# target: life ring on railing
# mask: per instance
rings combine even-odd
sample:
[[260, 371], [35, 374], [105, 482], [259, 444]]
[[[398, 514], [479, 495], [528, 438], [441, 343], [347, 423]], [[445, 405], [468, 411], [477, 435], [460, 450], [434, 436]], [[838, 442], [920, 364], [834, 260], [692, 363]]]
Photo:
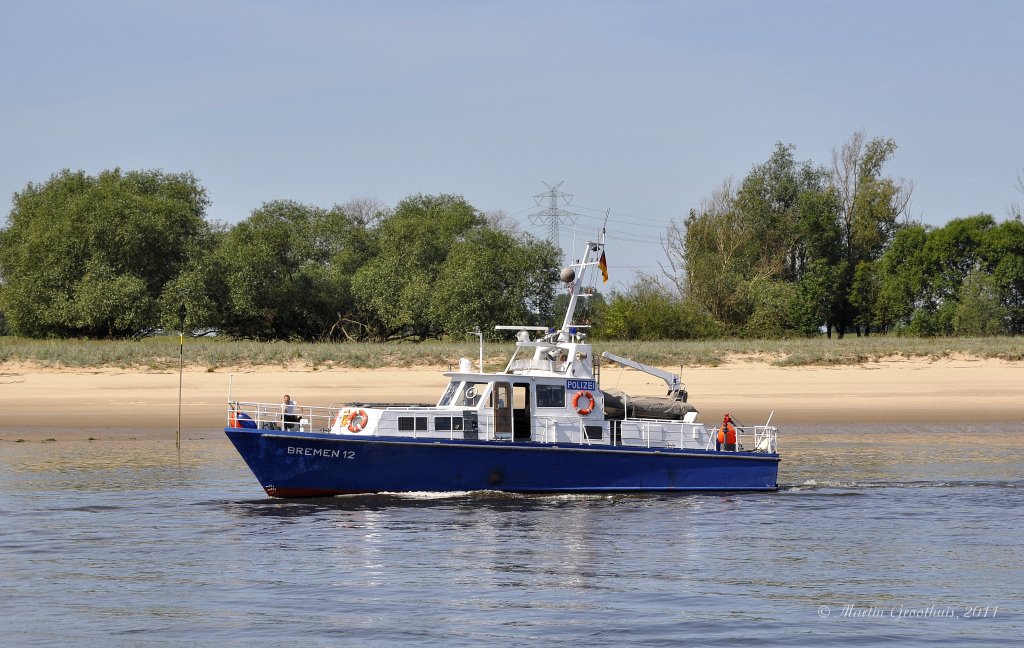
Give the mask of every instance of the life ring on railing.
[[348, 430], [353, 433], [357, 433], [363, 430], [368, 422], [368, 416], [364, 410], [359, 410], [354, 412], [349, 420], [348, 426]]
[[[588, 391], [579, 391], [573, 396], [572, 405], [576, 412], [581, 416], [588, 416], [594, 409], [596, 402], [592, 394]], [[590, 402], [586, 406], [581, 408], [579, 404], [581, 397], [585, 397]]]

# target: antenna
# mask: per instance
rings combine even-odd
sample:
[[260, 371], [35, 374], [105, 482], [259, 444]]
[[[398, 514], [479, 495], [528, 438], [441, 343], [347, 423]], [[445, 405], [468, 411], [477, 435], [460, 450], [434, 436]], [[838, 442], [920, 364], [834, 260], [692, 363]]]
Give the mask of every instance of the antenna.
[[534, 196], [535, 203], [540, 207], [546, 199], [547, 208], [529, 215], [532, 224], [548, 224], [548, 240], [561, 250], [560, 237], [560, 225], [566, 222], [575, 224], [578, 214], [558, 207], [560, 198], [565, 206], [570, 204], [574, 196], [564, 193], [559, 190], [565, 180], [553, 185], [543, 182], [549, 191]]
[[484, 373], [484, 343], [483, 334], [479, 327], [476, 330], [467, 332], [467, 334], [477, 336], [479, 339], [479, 373]]

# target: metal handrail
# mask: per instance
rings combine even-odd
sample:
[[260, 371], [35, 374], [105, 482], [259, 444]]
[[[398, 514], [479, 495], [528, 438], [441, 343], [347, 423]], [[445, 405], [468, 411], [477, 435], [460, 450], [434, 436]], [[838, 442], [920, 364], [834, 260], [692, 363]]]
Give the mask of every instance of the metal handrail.
[[[304, 431], [311, 429], [329, 429], [341, 408], [335, 407], [302, 406], [297, 405], [294, 412], [299, 418], [298, 423], [291, 423], [285, 420], [285, 414], [281, 403], [268, 403], [233, 401], [228, 405], [227, 414], [229, 420], [233, 411], [242, 411], [251, 418], [259, 429], [271, 429], [272, 425], [279, 429], [286, 429], [286, 425], [296, 425], [299, 430]], [[317, 426], [318, 421], [322, 424]]]
[[[568, 442], [571, 443], [593, 445], [593, 440], [586, 434], [586, 421], [582, 418], [568, 415], [562, 416], [538, 415], [534, 417], [536, 422], [538, 423], [537, 428], [543, 427], [543, 438], [538, 440], [541, 442], [550, 443], [557, 443], [557, 437], [553, 437], [553, 434], [557, 434], [560, 422], [570, 424], [563, 427], [571, 431]], [[576, 435], [574, 439], [573, 432]]]
[[[750, 452], [763, 452], [774, 453], [777, 446], [777, 440], [778, 428], [768, 425], [757, 425], [753, 426], [735, 426], [737, 446], [742, 446], [742, 438], [752, 439], [752, 448], [743, 451]], [[716, 442], [720, 426], [713, 428], [704, 449], [712, 449]]]
[[[297, 423], [285, 422], [282, 404], [232, 401], [229, 405], [227, 412], [229, 418], [232, 411], [242, 411], [252, 419], [256, 427], [263, 429], [294, 429], [305, 432], [330, 430], [341, 411], [359, 406], [354, 404], [344, 405], [334, 404], [330, 407], [310, 406], [296, 406]], [[587, 435], [585, 419], [571, 416], [535, 416], [536, 431], [543, 429], [541, 442], [556, 443], [559, 428], [568, 433], [570, 443], [593, 445], [594, 441]], [[766, 424], [751, 426], [737, 426], [737, 442], [741, 447], [748, 444], [747, 452], [776, 453], [778, 431], [775, 426]], [[654, 432], [652, 427], [656, 421], [641, 419], [627, 419], [639, 425], [634, 435], [622, 436], [621, 445], [654, 447]], [[679, 422], [678, 430], [662, 425], [663, 435], [657, 446], [686, 448], [685, 435], [693, 429], [690, 425]], [[493, 418], [483, 413], [478, 420], [478, 438], [485, 440], [496, 440]], [[720, 427], [710, 428], [704, 448], [708, 450], [714, 449]], [[416, 407], [391, 406], [386, 409], [401, 412], [418, 412], [423, 410]], [[423, 436], [422, 431], [411, 430], [402, 432], [414, 438]], [[448, 430], [447, 438], [455, 440], [459, 430]], [[438, 438], [435, 431], [430, 434], [430, 438]]]

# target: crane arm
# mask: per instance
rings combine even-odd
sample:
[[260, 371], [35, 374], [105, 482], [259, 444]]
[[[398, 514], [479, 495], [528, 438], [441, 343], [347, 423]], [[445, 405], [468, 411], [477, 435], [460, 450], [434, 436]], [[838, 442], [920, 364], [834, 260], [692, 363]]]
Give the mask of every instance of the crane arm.
[[678, 395], [682, 388], [682, 384], [678, 375], [625, 358], [616, 355], [606, 351], [602, 353], [602, 357], [606, 358], [621, 365], [628, 366], [661, 379], [668, 385], [669, 395], [674, 397]]

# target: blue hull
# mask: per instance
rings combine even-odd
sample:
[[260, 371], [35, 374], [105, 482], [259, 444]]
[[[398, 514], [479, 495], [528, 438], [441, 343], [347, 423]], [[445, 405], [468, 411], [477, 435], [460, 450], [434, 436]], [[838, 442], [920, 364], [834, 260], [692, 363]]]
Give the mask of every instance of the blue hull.
[[637, 448], [620, 446], [571, 446], [524, 442], [421, 439], [401, 437], [369, 437], [232, 428], [224, 430], [267, 493], [275, 497], [311, 497], [359, 493], [428, 491], [589, 492], [637, 492], [777, 490], [778, 454]]

